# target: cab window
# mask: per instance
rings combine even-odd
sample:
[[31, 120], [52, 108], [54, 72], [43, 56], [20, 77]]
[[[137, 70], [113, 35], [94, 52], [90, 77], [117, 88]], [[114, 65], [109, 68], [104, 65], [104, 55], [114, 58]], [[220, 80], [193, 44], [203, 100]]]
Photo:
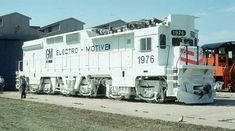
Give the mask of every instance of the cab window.
[[180, 44], [182, 41], [182, 39], [178, 38], [172, 38], [172, 45], [175, 46], [180, 46]]
[[160, 47], [161, 49], [165, 49], [166, 47], [166, 35], [162, 34], [158, 37], [160, 37]]

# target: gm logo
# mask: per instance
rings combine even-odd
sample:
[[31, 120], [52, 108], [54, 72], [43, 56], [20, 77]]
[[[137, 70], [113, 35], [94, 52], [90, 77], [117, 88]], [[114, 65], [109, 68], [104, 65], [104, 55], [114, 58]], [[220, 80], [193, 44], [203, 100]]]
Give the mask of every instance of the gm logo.
[[53, 49], [51, 47], [50, 49], [46, 49], [46, 63], [52, 63], [53, 55]]

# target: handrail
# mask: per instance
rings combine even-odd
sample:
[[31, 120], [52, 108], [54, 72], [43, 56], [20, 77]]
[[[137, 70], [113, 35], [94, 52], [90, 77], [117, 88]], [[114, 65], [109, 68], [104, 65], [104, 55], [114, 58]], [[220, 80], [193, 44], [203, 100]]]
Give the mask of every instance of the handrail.
[[[233, 71], [235, 64], [233, 64], [230, 69], [229, 72], [230, 73]], [[227, 64], [226, 63], [226, 65], [227, 65]]]
[[170, 45], [165, 45], [168, 47], [167, 60], [166, 67], [168, 67], [169, 56], [170, 52]]
[[[229, 71], [229, 74], [232, 86], [231, 88], [232, 88], [235, 86], [235, 80], [233, 78], [234, 70], [235, 64], [233, 62], [233, 64]], [[233, 89], [229, 89], [231, 90]]]
[[197, 65], [199, 65], [199, 46], [197, 46]]
[[186, 65], [188, 65], [188, 46], [186, 44]]
[[[176, 69], [179, 61], [179, 60], [184, 52], [185, 51], [182, 51], [176, 63]], [[185, 49], [187, 47], [185, 46], [183, 49]], [[187, 55], [187, 51], [186, 49], [186, 53]], [[180, 49], [181, 49], [181, 48], [180, 47]]]
[[227, 68], [228, 64], [225, 64], [223, 71], [223, 73], [226, 68]]

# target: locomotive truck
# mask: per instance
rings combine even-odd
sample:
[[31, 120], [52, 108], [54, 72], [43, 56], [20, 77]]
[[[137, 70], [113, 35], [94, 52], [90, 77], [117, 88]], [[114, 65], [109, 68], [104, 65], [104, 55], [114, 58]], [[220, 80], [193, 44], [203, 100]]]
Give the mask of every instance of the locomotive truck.
[[59, 93], [67, 95], [72, 95], [92, 97], [104, 96], [108, 98], [119, 99], [139, 99], [150, 102], [164, 102], [170, 100], [176, 100], [180, 102], [188, 104], [201, 103], [212, 103], [214, 96], [214, 79], [212, 74], [214, 67], [199, 64], [202, 58], [202, 49], [198, 47], [198, 30], [194, 28], [195, 17], [187, 15], [170, 15], [163, 20], [155, 19], [149, 19], [131, 22], [119, 27], [99, 28], [91, 28], [53, 36], [43, 38], [26, 42], [23, 45], [23, 60], [18, 63], [17, 82], [17, 87], [19, 87], [19, 77], [23, 75], [28, 79], [30, 92], [54, 94]]

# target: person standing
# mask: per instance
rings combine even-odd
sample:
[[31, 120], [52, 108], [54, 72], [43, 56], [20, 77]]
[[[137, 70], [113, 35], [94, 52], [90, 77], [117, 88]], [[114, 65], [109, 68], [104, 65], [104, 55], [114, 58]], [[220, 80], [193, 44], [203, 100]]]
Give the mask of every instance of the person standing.
[[4, 93], [3, 92], [3, 89], [5, 85], [4, 80], [4, 79], [0, 74], [0, 94]]
[[20, 85], [21, 83], [21, 99], [26, 98], [26, 88], [27, 84], [25, 76], [22, 76], [21, 79], [20, 83], [21, 81]]

